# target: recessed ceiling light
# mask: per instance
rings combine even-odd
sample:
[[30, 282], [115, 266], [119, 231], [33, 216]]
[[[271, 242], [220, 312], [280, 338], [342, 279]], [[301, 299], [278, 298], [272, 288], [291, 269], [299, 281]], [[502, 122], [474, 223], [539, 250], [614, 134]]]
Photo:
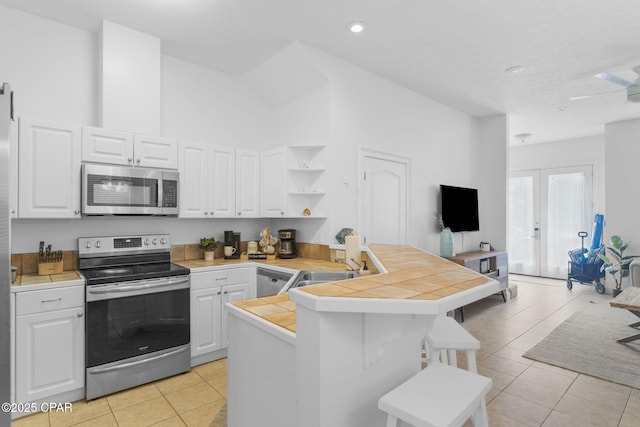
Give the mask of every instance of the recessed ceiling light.
[[516, 139], [520, 140], [523, 143], [527, 140], [532, 137], [532, 134], [530, 133], [520, 133], [515, 135], [514, 135]]
[[561, 111], [565, 111], [569, 109], [569, 106], [560, 106], [559, 109]]
[[366, 30], [366, 25], [364, 22], [360, 21], [356, 21], [352, 22], [347, 25], [347, 29], [352, 33], [356, 33], [354, 34], [360, 33]]
[[505, 69], [505, 72], [510, 74], [514, 74], [521, 73], [524, 69], [524, 67], [519, 65], [517, 66], [512, 66]]

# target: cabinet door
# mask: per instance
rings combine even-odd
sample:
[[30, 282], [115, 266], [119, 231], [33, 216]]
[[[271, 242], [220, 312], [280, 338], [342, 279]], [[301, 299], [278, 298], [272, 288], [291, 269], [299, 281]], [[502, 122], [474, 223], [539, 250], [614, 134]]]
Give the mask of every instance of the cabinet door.
[[16, 387], [16, 402], [28, 402], [84, 387], [85, 362], [84, 355], [84, 307], [21, 316], [17, 316], [16, 323]]
[[139, 135], [134, 135], [134, 165], [137, 166], [170, 169], [178, 169], [178, 144], [177, 140], [158, 137]]
[[247, 150], [236, 150], [236, 216], [241, 217], [258, 217], [260, 212], [259, 207], [259, 190], [260, 160], [258, 152]]
[[82, 161], [112, 164], [127, 165], [133, 165], [133, 134], [124, 132], [114, 131], [92, 127], [82, 127]]
[[222, 348], [221, 332], [222, 328], [221, 322], [222, 318], [221, 287], [214, 287], [214, 288], [191, 291], [191, 322], [190, 326], [191, 336], [191, 357], [199, 356]]
[[284, 148], [279, 148], [261, 153], [261, 176], [260, 183], [261, 187], [260, 196], [261, 217], [282, 217], [286, 214], [285, 209], [287, 189], [286, 186], [286, 152]]
[[227, 347], [228, 343], [227, 322], [228, 314], [224, 308], [224, 304], [247, 299], [255, 298], [256, 294], [255, 290], [255, 286], [250, 283], [245, 283], [241, 284], [230, 285], [222, 287], [222, 323], [221, 327], [222, 333], [222, 338], [223, 347]]
[[19, 147], [18, 140], [18, 123], [11, 123], [10, 136], [10, 179], [9, 197], [10, 218], [18, 218], [18, 151]]
[[19, 125], [19, 213], [21, 218], [80, 218], [81, 171], [81, 127], [77, 125], [70, 125], [24, 118], [20, 118]]
[[208, 183], [212, 190], [211, 192], [210, 206], [213, 217], [235, 217], [236, 213], [236, 175], [235, 150], [230, 148], [215, 146], [211, 148], [210, 159], [210, 177]]
[[208, 179], [210, 166], [209, 159], [210, 145], [196, 142], [179, 141], [179, 148], [180, 197], [180, 217], [185, 218], [201, 218], [209, 216], [209, 194], [212, 184]]

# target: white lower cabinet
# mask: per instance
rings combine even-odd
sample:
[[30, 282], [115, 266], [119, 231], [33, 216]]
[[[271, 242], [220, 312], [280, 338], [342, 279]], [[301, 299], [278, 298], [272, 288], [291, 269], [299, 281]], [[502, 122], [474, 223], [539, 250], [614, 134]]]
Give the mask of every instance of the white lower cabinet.
[[227, 315], [223, 306], [228, 302], [232, 302], [256, 297], [255, 267], [242, 267], [191, 273], [191, 351], [192, 367], [197, 365], [221, 358], [226, 356], [227, 338]]
[[85, 374], [85, 353], [84, 286], [62, 288], [17, 293], [15, 304], [16, 319], [15, 324], [15, 403], [62, 401], [67, 402], [84, 398]]

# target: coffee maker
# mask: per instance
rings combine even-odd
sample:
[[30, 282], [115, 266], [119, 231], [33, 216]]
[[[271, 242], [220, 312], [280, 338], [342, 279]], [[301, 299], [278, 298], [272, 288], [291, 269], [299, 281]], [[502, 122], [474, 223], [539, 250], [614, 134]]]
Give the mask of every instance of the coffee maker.
[[284, 259], [295, 258], [297, 254], [296, 247], [295, 237], [296, 231], [295, 229], [283, 229], [278, 231], [278, 237], [280, 241], [280, 247], [278, 251], [278, 257]]
[[[224, 233], [224, 240], [225, 252], [224, 259], [240, 259], [240, 232], [226, 231]], [[234, 247], [233, 253], [227, 255], [226, 247]]]

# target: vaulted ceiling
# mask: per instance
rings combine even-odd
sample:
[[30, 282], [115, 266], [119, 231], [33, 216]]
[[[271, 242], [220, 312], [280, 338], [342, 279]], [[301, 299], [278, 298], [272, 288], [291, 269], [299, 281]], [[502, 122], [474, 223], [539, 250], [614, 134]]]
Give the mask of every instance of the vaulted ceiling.
[[[640, 117], [640, 103], [627, 102], [624, 88], [593, 76], [603, 71], [614, 72], [628, 79], [637, 78], [629, 70], [640, 63], [640, 5], [634, 0], [603, 2], [576, 0], [475, 0], [396, 0], [7, 0], [0, 0], [1, 4], [97, 33], [103, 18], [161, 38], [163, 53], [236, 75], [243, 74], [295, 41], [303, 42], [343, 59], [449, 106], [476, 117], [509, 113], [511, 144], [522, 144], [515, 134], [532, 133], [526, 143], [546, 142], [602, 134], [605, 123]], [[352, 21], [364, 21], [367, 30], [358, 34], [349, 33], [345, 27]], [[521, 73], [509, 73], [504, 70], [513, 66], [523, 66]], [[585, 95], [597, 95], [575, 101], [569, 98]]]

